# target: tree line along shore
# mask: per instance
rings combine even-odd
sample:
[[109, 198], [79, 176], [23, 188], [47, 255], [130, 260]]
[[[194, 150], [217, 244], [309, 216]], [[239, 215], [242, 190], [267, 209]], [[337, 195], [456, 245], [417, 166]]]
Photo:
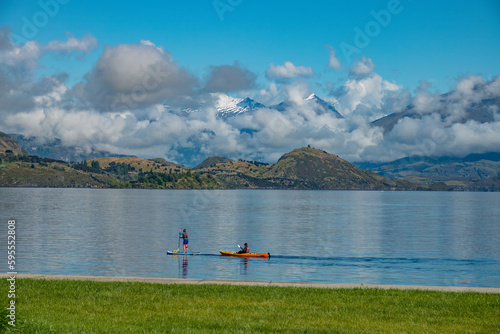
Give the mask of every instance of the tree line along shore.
[[66, 162], [59, 160], [19, 154], [0, 154], [0, 186], [7, 187], [77, 187], [122, 188], [173, 189], [288, 189], [337, 190], [452, 190], [445, 184], [440, 182], [421, 184], [390, 178], [359, 168], [336, 156], [317, 149], [307, 147], [295, 150], [284, 155], [274, 164], [268, 164], [255, 161], [233, 160], [221, 157], [210, 157], [196, 167], [190, 168], [167, 161], [161, 158], [151, 159], [143, 159], [135, 157], [108, 157], [79, 162]]

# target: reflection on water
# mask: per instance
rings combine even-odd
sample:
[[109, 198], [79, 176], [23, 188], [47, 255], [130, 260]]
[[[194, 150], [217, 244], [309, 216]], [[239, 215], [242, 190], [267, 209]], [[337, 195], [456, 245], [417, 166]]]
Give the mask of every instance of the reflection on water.
[[183, 278], [187, 278], [188, 276], [188, 257], [186, 254], [184, 257], [183, 255], [182, 269], [183, 267], [182, 276]]
[[[37, 273], [124, 276], [301, 281], [481, 286], [500, 286], [500, 193], [414, 192], [322, 191], [272, 191], [246, 190], [226, 191], [50, 189], [24, 189], [0, 188], [0, 222], [5, 232], [9, 218], [17, 220], [18, 272]], [[271, 252], [271, 259], [244, 259], [219, 256], [219, 250], [237, 250], [237, 242], [247, 241], [254, 252]], [[178, 230], [186, 227], [190, 233], [190, 250], [203, 252], [201, 256], [167, 256], [165, 251], [178, 248]]]

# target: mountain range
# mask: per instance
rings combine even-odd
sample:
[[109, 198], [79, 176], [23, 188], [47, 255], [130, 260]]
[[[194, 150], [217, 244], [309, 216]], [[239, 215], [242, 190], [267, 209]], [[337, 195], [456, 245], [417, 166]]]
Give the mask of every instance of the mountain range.
[[[450, 157], [408, 157], [385, 163], [374, 163], [364, 162], [356, 163], [357, 166], [391, 178], [395, 178], [427, 184], [434, 182], [445, 182], [450, 185], [455, 184], [457, 189], [468, 189], [470, 185], [469, 181], [477, 183], [500, 176], [500, 164], [497, 151], [486, 154], [472, 155], [464, 158]], [[383, 128], [384, 132], [390, 132], [397, 123], [405, 119], [419, 119], [431, 114], [436, 115], [446, 122], [465, 123], [471, 120], [481, 123], [493, 122], [497, 120], [500, 103], [500, 98], [493, 98], [471, 99], [459, 92], [455, 91], [433, 97], [432, 109], [424, 110], [416, 104], [410, 104], [398, 112], [392, 113], [372, 122], [372, 125]], [[330, 103], [313, 93], [297, 105], [287, 101], [267, 106], [250, 98], [237, 98], [218, 93], [211, 95], [211, 99], [199, 108], [193, 109], [175, 109], [165, 106], [169, 111], [187, 115], [191, 113], [202, 112], [204, 108], [214, 108], [217, 112], [217, 117], [227, 119], [239, 115], [251, 113], [261, 109], [268, 109], [282, 112], [291, 107], [306, 108], [313, 111], [318, 115], [328, 114], [340, 119], [344, 117], [336, 109], [334, 104]], [[1, 133], [0, 140], [0, 153], [10, 150], [17, 154], [29, 154], [51, 159], [62, 160], [67, 162], [88, 160], [106, 157], [124, 157], [124, 156], [96, 150], [88, 147], [64, 146], [60, 138], [48, 139], [11, 134], [7, 135]], [[205, 158], [194, 144], [193, 148], [178, 148], [180, 158], [179, 163], [190, 166], [201, 161]], [[253, 129], [241, 129], [242, 133]]]
[[[21, 135], [19, 134], [7, 134], [16, 141], [30, 154], [45, 158], [61, 160], [68, 162], [74, 161], [76, 162], [104, 157], [125, 157], [123, 155], [101, 151], [85, 146], [65, 146], [59, 138], [45, 138]], [[185, 116], [192, 113], [201, 112], [206, 108], [215, 108], [217, 111], [217, 116], [224, 119], [266, 108], [281, 111], [291, 106], [291, 102], [284, 102], [275, 105], [267, 106], [250, 98], [237, 98], [221, 93], [216, 94], [211, 94], [212, 99], [199, 108], [188, 108], [176, 109], [164, 104], [164, 108], [170, 112]], [[315, 94], [311, 94], [308, 98], [304, 99], [304, 103], [302, 107], [309, 108], [319, 115], [329, 113], [338, 118], [344, 118], [335, 108], [332, 104], [322, 99]], [[200, 154], [195, 148], [179, 148], [182, 158], [178, 163], [189, 165], [194, 161], [200, 162], [199, 158]]]
[[468, 121], [475, 121], [479, 123], [484, 123], [493, 122], [500, 117], [499, 111], [500, 105], [500, 98], [488, 98], [477, 100], [468, 101], [465, 99], [460, 99], [456, 97], [451, 93], [447, 93], [440, 96], [435, 104], [435, 108], [430, 110], [421, 110], [413, 104], [408, 105], [400, 111], [385, 116], [372, 122], [372, 125], [382, 127], [386, 133], [391, 131], [397, 123], [406, 118], [415, 119], [419, 119], [431, 113], [437, 113], [443, 121], [447, 118], [454, 118], [450, 120], [454, 123], [465, 123]]
[[435, 182], [442, 182], [456, 190], [476, 190], [481, 191], [500, 190], [500, 153], [493, 152], [482, 154], [472, 154], [463, 158], [449, 157], [437, 157], [413, 156], [386, 163], [356, 163], [355, 165], [359, 167], [368, 169], [378, 174], [397, 179], [412, 182], [428, 184]]
[[[431, 114], [436, 115], [449, 123], [465, 123], [472, 120], [481, 123], [493, 122], [499, 119], [500, 98], [493, 98], [473, 99], [454, 91], [433, 97], [434, 101], [431, 109], [423, 110], [421, 106], [411, 104], [397, 112], [389, 114], [372, 122], [372, 126], [381, 127], [386, 133], [391, 131], [397, 123], [405, 119], [419, 119]], [[166, 110], [184, 116], [202, 111], [208, 108], [215, 109], [217, 117], [224, 119], [229, 119], [235, 116], [252, 113], [262, 109], [267, 109], [282, 112], [291, 107], [306, 108], [320, 115], [328, 114], [340, 119], [345, 118], [337, 110], [334, 103], [329, 102], [313, 93], [298, 104], [287, 101], [267, 106], [250, 98], [237, 98], [221, 93], [209, 94], [210, 98], [196, 108], [186, 108], [178, 109], [165, 105]], [[73, 146], [69, 147], [64, 146], [60, 139], [56, 138], [50, 139], [24, 136], [16, 134], [8, 134], [14, 139], [30, 154], [55, 159], [67, 161], [79, 161], [116, 155], [86, 147]], [[193, 165], [200, 162], [206, 157], [196, 149], [196, 145], [201, 143], [192, 142], [191, 148], [178, 147], [178, 162], [187, 165]], [[256, 130], [242, 128], [241, 132], [251, 132]]]
[[284, 155], [274, 165], [254, 161], [232, 160], [222, 157], [210, 157], [193, 169], [172, 163], [160, 158], [154, 159], [143, 159], [135, 157], [104, 157], [78, 163], [69, 163], [62, 161], [15, 153], [10, 149], [19, 144], [12, 140], [8, 147], [9, 152], [0, 155], [0, 186], [49, 187], [102, 187], [135, 188], [232, 189], [245, 188], [272, 189], [311, 189], [374, 190], [447, 190], [447, 186], [441, 183], [436, 183], [429, 185], [420, 185], [393, 179], [359, 168], [340, 158], [327, 152], [309, 147], [297, 149]]
[[60, 139], [56, 138], [49, 139], [37, 137], [30, 137], [18, 134], [7, 134], [9, 135], [2, 134], [9, 137], [25, 150], [26, 154], [34, 155], [39, 157], [65, 161], [69, 162], [73, 161], [77, 162], [97, 158], [114, 156], [123, 157], [126, 155], [113, 154], [104, 151], [100, 151], [89, 147], [71, 146], [65, 146]]
[[[99, 157], [80, 163], [69, 163], [64, 161], [27, 155], [17, 142], [1, 132], [0, 140], [3, 150], [0, 154], [1, 161], [0, 186], [76, 186], [113, 187], [222, 188], [308, 189], [420, 190], [465, 190], [496, 191], [500, 190], [500, 153], [492, 153], [480, 155], [476, 154], [462, 159], [452, 158], [411, 157], [382, 164], [359, 163], [355, 166], [340, 158], [324, 151], [308, 147], [294, 150], [284, 155], [273, 165], [256, 161], [233, 160], [223, 157], [210, 157], [192, 169], [160, 158], [152, 159], [143, 159], [135, 157]], [[163, 180], [156, 175], [171, 175]]]
[[[383, 127], [384, 132], [390, 132], [398, 122], [405, 118], [418, 119], [435, 112], [440, 115], [443, 120], [452, 116], [452, 122], [464, 123], [471, 120], [481, 123], [493, 122], [500, 117], [500, 98], [490, 98], [488, 95], [483, 98], [465, 96], [456, 91], [452, 91], [436, 97], [431, 109], [421, 110], [421, 107], [412, 103], [397, 112], [391, 113], [372, 122], [373, 126]], [[175, 110], [166, 105], [168, 110], [186, 114], [187, 113], [198, 112], [206, 108], [212, 107], [216, 109], [218, 117], [222, 118], [226, 118], [250, 112], [263, 108], [267, 108], [279, 111], [283, 111], [294, 105], [289, 101], [284, 101], [280, 103], [267, 106], [248, 97], [243, 99], [232, 97], [223, 93], [211, 94], [212, 99], [204, 104], [199, 108]], [[328, 102], [312, 92], [302, 103], [303, 107], [309, 108], [319, 114], [329, 113], [338, 118], [344, 118], [336, 109], [334, 103]], [[475, 87], [477, 91], [482, 87]]]
[[[288, 107], [292, 106], [292, 102], [280, 102], [282, 103], [267, 106], [248, 97], [246, 98], [235, 98], [223, 93], [211, 94], [212, 99], [209, 101], [204, 103], [198, 108], [184, 108], [176, 109], [168, 105], [164, 105], [165, 109], [171, 112], [183, 115], [202, 111], [203, 109], [210, 108], [215, 108], [217, 111], [217, 116], [223, 119], [242, 114], [252, 112], [256, 110], [264, 108], [273, 109], [279, 111], [283, 111]], [[318, 114], [330, 113], [339, 118], [344, 118], [335, 108], [333, 104], [322, 99], [315, 94], [310, 94], [303, 102], [304, 106], [313, 110]]]
[[[308, 108], [314, 111], [317, 115], [321, 115], [329, 113], [330, 114], [337, 118], [343, 119], [344, 117], [337, 111], [332, 103], [327, 102], [319, 97], [313, 93], [308, 96], [303, 102], [301, 106], [303, 108]], [[269, 108], [279, 111], [284, 111], [288, 108], [292, 107], [294, 105], [290, 102], [286, 101], [287, 102], [282, 102], [278, 104], [269, 106]]]

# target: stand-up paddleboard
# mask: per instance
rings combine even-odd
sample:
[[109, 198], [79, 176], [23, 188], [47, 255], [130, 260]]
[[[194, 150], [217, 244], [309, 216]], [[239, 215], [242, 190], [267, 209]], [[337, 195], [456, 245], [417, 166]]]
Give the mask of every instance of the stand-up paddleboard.
[[199, 252], [182, 252], [175, 250], [171, 251], [167, 251], [167, 254], [170, 255], [198, 255], [201, 253]]

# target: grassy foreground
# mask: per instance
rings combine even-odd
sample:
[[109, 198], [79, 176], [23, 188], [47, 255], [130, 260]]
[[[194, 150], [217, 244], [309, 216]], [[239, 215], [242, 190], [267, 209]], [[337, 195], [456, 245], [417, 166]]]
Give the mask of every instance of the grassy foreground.
[[[335, 289], [212, 285], [175, 285], [140, 283], [19, 279], [16, 283], [16, 332], [27, 333], [267, 333], [478, 333], [500, 333], [500, 294], [492, 294], [365, 289]], [[4, 297], [3, 306], [7, 305], [8, 282], [2, 278], [0, 288]]]

